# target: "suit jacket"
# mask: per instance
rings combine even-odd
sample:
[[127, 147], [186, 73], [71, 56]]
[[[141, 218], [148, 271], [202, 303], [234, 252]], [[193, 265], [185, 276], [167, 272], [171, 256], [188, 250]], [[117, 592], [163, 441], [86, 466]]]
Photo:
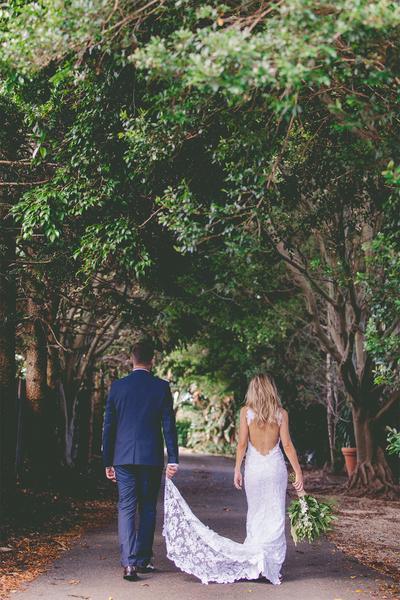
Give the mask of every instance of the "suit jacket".
[[128, 376], [116, 381], [112, 384], [106, 405], [103, 432], [103, 462], [105, 466], [133, 464], [139, 465], [164, 466], [164, 454], [163, 433], [168, 456], [168, 463], [179, 463], [176, 423], [171, 390], [168, 382], [152, 375], [148, 371], [139, 369], [134, 371]]

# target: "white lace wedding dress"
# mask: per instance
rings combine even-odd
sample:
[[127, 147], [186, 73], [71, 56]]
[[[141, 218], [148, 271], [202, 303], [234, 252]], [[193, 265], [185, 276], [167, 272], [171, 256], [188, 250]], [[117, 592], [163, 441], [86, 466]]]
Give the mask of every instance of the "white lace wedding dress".
[[[257, 579], [261, 574], [274, 584], [280, 584], [280, 571], [286, 555], [285, 512], [287, 480], [287, 468], [278, 442], [275, 447], [266, 455], [259, 453], [249, 442], [246, 455], [244, 481], [248, 507], [246, 528], [247, 535], [243, 545], [218, 534], [205, 525], [195, 516], [170, 478], [166, 480], [164, 507], [164, 526], [163, 533], [165, 537], [168, 557], [183, 571], [197, 577], [204, 583], [214, 582], [221, 583], [228, 583], [241, 579]], [[248, 424], [254, 417], [254, 413], [248, 408], [247, 415]]]

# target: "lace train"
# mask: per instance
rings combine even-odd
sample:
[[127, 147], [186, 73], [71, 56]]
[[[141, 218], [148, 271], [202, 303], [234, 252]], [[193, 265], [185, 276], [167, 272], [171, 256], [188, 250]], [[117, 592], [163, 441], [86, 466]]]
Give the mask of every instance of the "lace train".
[[285, 525], [285, 501], [287, 481], [287, 472], [281, 452], [278, 444], [267, 456], [259, 454], [255, 448], [249, 447], [246, 460], [245, 483], [249, 509], [247, 517], [247, 536], [243, 545], [218, 534], [205, 525], [196, 517], [171, 480], [166, 480], [164, 504], [164, 523], [163, 534], [166, 540], [167, 556], [183, 571], [199, 578], [203, 582], [230, 583], [240, 579], [257, 579], [261, 573], [275, 585], [280, 584], [280, 570], [286, 554]]
[[193, 513], [174, 484], [170, 479], [166, 479], [164, 506], [164, 525], [163, 532], [166, 542], [168, 558], [172, 560], [179, 569], [200, 579], [202, 583], [214, 582], [219, 583], [230, 583], [240, 579], [256, 579], [263, 570], [264, 559], [262, 550], [255, 552], [250, 548], [246, 549], [244, 545], [219, 535], [201, 522]]

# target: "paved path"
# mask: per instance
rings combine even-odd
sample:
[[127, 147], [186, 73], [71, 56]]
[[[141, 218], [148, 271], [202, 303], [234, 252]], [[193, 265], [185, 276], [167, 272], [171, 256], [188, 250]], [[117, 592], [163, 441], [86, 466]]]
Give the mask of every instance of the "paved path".
[[[331, 544], [325, 541], [310, 546], [305, 544], [295, 548], [290, 539], [287, 558], [283, 571], [284, 583], [280, 586], [257, 582], [240, 582], [224, 585], [218, 584], [203, 585], [193, 577], [178, 571], [166, 557], [161, 531], [162, 510], [159, 510], [159, 522], [155, 544], [155, 562], [160, 571], [152, 575], [143, 575], [140, 582], [126, 582], [122, 579], [118, 559], [115, 516], [110, 514], [110, 525], [104, 529], [90, 532], [53, 564], [49, 570], [34, 581], [24, 591], [11, 595], [14, 600], [208, 600], [234, 600], [249, 597], [253, 600], [269, 598], [279, 600], [345, 600], [386, 597], [380, 589], [386, 580], [353, 560], [346, 557]], [[176, 482], [196, 514], [209, 525], [220, 533], [240, 541], [244, 539], [245, 527], [244, 517], [246, 508], [244, 494], [236, 491], [232, 486], [232, 463], [231, 459], [201, 455], [184, 456]]]

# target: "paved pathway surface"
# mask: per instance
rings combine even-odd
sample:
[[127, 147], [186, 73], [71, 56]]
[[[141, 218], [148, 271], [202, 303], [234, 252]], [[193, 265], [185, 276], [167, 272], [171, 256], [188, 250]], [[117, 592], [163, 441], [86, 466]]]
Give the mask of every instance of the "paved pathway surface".
[[[261, 582], [239, 582], [232, 584], [218, 584], [203, 585], [195, 578], [178, 571], [166, 557], [161, 531], [162, 509], [160, 505], [158, 526], [155, 544], [155, 561], [159, 571], [151, 575], [142, 575], [140, 582], [127, 582], [122, 579], [119, 565], [115, 515], [110, 514], [110, 525], [100, 530], [88, 532], [71, 550], [63, 554], [45, 573], [29, 584], [25, 590], [11, 595], [14, 600], [222, 600], [252, 599], [299, 600], [345, 600], [387, 597], [381, 589], [388, 580], [345, 556], [331, 544], [325, 541], [312, 545], [302, 544], [296, 548], [289, 539], [287, 559], [283, 569], [284, 582], [280, 587]], [[232, 488], [232, 463], [231, 459], [201, 455], [184, 456], [176, 483], [196, 514], [213, 529], [238, 541], [243, 541], [245, 530], [245, 515], [246, 507], [244, 494]]]

